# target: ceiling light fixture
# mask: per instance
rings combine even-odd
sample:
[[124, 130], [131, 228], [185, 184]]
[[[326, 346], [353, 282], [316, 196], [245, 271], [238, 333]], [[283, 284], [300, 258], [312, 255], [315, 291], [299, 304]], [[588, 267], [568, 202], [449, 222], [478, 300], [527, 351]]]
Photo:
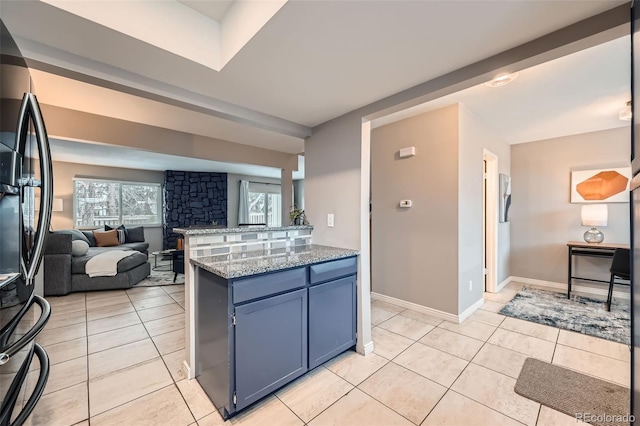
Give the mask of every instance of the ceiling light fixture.
[[508, 84], [512, 82], [518, 77], [519, 73], [515, 72], [517, 73], [508, 74], [504, 74], [497, 77], [490, 81], [485, 83], [488, 87], [500, 87]]
[[625, 107], [619, 111], [619, 119], [625, 121], [629, 121], [633, 118], [632, 117], [631, 100], [626, 103], [626, 107]]

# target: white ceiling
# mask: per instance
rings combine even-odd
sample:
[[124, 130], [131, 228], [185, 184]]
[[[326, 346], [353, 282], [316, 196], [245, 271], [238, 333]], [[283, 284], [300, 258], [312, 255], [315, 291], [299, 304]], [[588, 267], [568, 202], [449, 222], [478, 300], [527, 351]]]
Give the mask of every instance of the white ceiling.
[[213, 1], [193, 0], [178, 0], [179, 2], [195, 10], [211, 19], [219, 22], [223, 21], [225, 15], [235, 0], [217, 0]]
[[630, 99], [630, 37], [627, 36], [521, 71], [515, 81], [505, 86], [494, 88], [482, 84], [373, 121], [373, 128], [398, 120], [456, 103], [460, 103], [473, 113], [507, 143], [514, 144], [628, 126], [631, 122], [619, 120], [618, 114]]
[[[194, 107], [179, 108], [42, 72], [34, 78], [41, 102], [119, 118], [123, 116], [145, 123], [290, 153], [302, 152], [304, 138], [310, 134], [310, 128], [362, 106], [488, 57], [624, 3], [620, 0], [531, 1], [519, 2], [476, 0], [472, 1], [291, 1], [286, 3], [237, 53], [219, 72], [184, 57], [39, 1], [3, 2], [2, 18], [28, 58], [54, 66], [49, 71], [69, 76], [68, 70], [88, 77], [79, 79], [94, 82], [98, 79], [119, 84], [125, 92], [172, 99]], [[602, 95], [597, 78], [580, 77], [579, 82], [594, 81], [586, 85], [568, 85], [565, 98], [555, 92], [561, 86], [555, 79], [530, 85], [525, 71], [514, 84], [493, 91], [522, 90], [501, 103], [498, 95], [466, 99], [462, 102], [507, 140], [519, 142], [532, 137], [547, 137], [542, 128], [548, 125], [555, 131], [567, 120], [557, 114], [545, 114], [554, 102], [565, 112], [568, 99], [575, 97], [580, 110], [584, 109], [590, 91], [599, 96], [622, 96], [618, 93]], [[198, 10], [217, 2], [182, 1], [210, 18], [220, 11]], [[526, 96], [540, 96], [529, 101], [533, 106], [518, 117]], [[576, 75], [564, 64], [561, 75]], [[594, 123], [593, 116], [584, 115], [582, 120]], [[237, 6], [234, 1], [223, 19]], [[486, 112], [491, 105], [501, 112]], [[242, 2], [249, 5], [261, 2]]]

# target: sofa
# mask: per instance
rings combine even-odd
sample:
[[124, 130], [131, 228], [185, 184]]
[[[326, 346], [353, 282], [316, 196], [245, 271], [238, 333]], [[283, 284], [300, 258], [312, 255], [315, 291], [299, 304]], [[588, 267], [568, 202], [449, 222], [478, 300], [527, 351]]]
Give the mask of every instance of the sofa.
[[[121, 289], [130, 288], [150, 275], [150, 265], [148, 261], [148, 243], [143, 241], [125, 242], [116, 246], [106, 247], [98, 247], [91, 231], [64, 230], [62, 231], [52, 231], [48, 236], [43, 259], [44, 273], [44, 290], [45, 296], [61, 296], [72, 292]], [[93, 257], [108, 250], [133, 250], [137, 252], [119, 261], [117, 265], [117, 275], [111, 276], [89, 277], [85, 272], [86, 263]], [[73, 254], [73, 241], [85, 241], [90, 246], [85, 254], [77, 256]]]

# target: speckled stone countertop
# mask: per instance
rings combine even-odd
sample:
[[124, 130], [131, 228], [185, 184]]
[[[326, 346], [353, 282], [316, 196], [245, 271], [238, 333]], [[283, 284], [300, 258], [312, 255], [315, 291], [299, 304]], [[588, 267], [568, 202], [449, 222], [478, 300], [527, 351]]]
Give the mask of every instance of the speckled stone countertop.
[[203, 257], [191, 260], [192, 264], [226, 279], [237, 278], [281, 270], [332, 260], [354, 256], [359, 254], [358, 250], [346, 249], [312, 244], [289, 248], [251, 251], [247, 252]]
[[281, 231], [307, 229], [313, 229], [313, 226], [309, 225], [299, 225], [297, 226], [269, 227], [264, 226], [252, 227], [240, 227], [230, 228], [218, 226], [197, 226], [186, 228], [173, 228], [172, 231], [173, 232], [185, 235], [196, 235], [217, 234], [240, 233], [252, 233], [270, 231]]

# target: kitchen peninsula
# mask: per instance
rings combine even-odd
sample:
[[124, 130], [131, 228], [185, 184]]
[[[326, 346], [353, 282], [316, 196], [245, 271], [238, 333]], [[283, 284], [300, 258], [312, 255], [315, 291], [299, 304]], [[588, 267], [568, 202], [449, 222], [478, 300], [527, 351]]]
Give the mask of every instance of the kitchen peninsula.
[[356, 344], [356, 291], [357, 251], [311, 244], [312, 226], [289, 226], [274, 228], [201, 228], [173, 229], [185, 237], [186, 355], [185, 367], [189, 378], [195, 377], [225, 419]]

